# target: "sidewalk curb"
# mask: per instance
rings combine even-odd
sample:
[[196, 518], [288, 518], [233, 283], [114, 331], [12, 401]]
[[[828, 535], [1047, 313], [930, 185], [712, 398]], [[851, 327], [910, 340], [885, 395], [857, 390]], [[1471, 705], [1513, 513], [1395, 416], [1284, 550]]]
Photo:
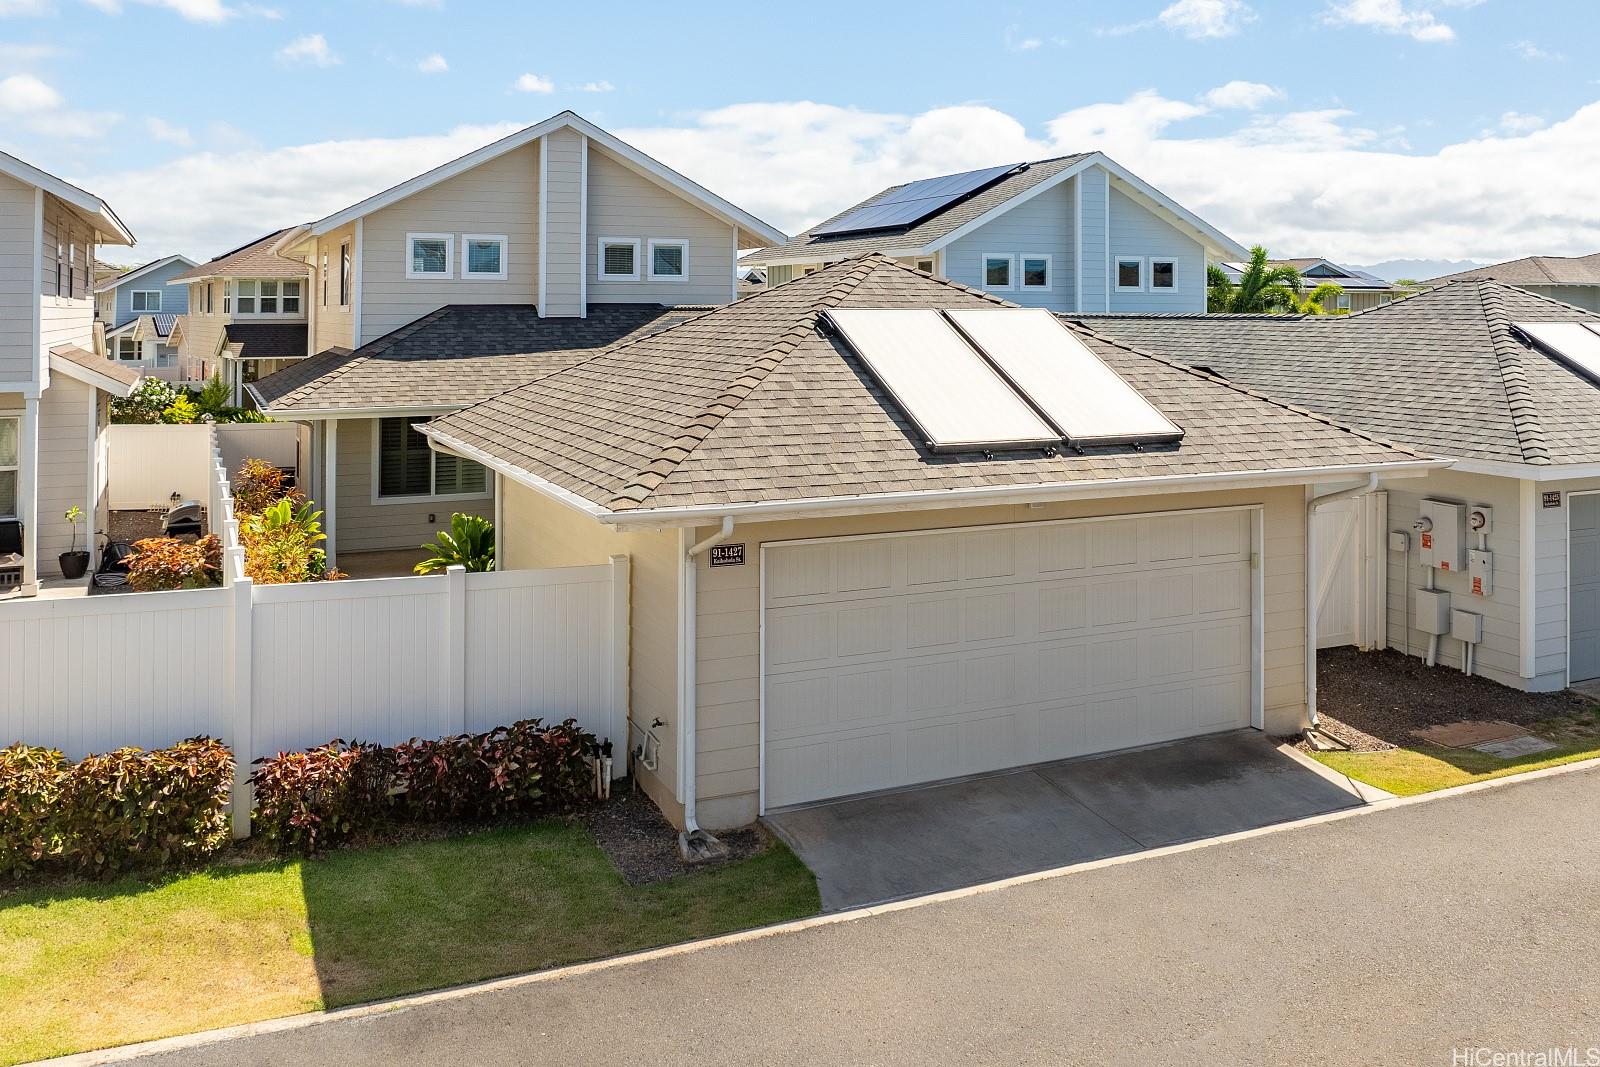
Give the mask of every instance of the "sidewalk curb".
[[349, 1007], [283, 1017], [120, 1046], [25, 1064], [19, 1067], [90, 1067], [207, 1046], [232, 1040], [387, 1014], [484, 993], [570, 978], [705, 950], [963, 899], [1013, 887], [1168, 856], [1525, 783], [1600, 768], [1600, 756], [1581, 761], [1407, 797], [1386, 794], [1363, 805], [1235, 833], [1034, 872], [967, 887], [790, 921], [605, 959], [483, 981]]

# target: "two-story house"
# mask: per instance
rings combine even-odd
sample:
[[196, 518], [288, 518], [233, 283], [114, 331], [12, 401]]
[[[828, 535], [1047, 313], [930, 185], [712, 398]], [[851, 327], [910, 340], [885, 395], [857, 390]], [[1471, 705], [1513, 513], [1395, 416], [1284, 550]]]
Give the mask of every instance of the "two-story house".
[[71, 507], [81, 508], [86, 520], [76, 531], [78, 547], [93, 550], [93, 531], [103, 528], [107, 514], [105, 446], [109, 398], [128, 395], [140, 379], [139, 371], [107, 361], [95, 345], [93, 266], [96, 244], [133, 245], [133, 235], [102, 199], [5, 153], [0, 153], [0, 593], [33, 595], [41, 579], [59, 575], [58, 556], [69, 550], [75, 531], [64, 515]]
[[178, 319], [173, 331], [183, 380], [204, 381], [219, 373], [233, 388], [233, 404], [245, 402], [245, 386], [309, 355], [309, 265], [303, 260], [281, 254], [284, 247], [301, 233], [303, 228], [293, 227], [276, 231], [175, 275], [172, 284], [186, 287], [188, 311]]
[[[248, 395], [271, 417], [311, 423], [315, 472], [308, 487], [323, 509], [329, 556], [354, 574], [371, 573], [378, 556], [359, 567], [358, 553], [389, 553], [389, 569], [406, 571], [415, 548], [450, 520], [451, 511], [493, 514], [498, 498], [496, 481], [481, 465], [431, 450], [416, 425], [583, 360], [618, 340], [664, 329], [736, 298], [738, 251], [786, 241], [783, 233], [572, 112], [564, 112], [336, 212], [260, 243], [277, 263], [296, 262], [307, 284], [298, 307], [314, 356], [245, 385]], [[194, 342], [203, 317], [190, 311], [185, 342]], [[290, 278], [286, 266], [278, 291], [280, 316]]]
[[1207, 262], [1248, 258], [1248, 252], [1229, 237], [1098, 151], [919, 180], [886, 189], [783, 243], [743, 257], [742, 265], [764, 267], [769, 288], [863, 252], [878, 252], [939, 277], [987, 291], [1021, 305], [1063, 312], [1205, 312]]
[[177, 348], [171, 336], [176, 319], [188, 310], [188, 287], [168, 284], [180, 273], [197, 265], [185, 256], [173, 254], [99, 282], [94, 288], [95, 318], [105, 332], [106, 358], [154, 377], [172, 381], [181, 380]]

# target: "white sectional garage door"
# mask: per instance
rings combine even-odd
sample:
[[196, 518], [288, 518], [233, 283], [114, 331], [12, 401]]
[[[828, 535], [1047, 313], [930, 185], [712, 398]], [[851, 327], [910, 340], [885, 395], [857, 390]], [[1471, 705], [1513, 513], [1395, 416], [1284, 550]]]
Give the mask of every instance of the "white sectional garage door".
[[1151, 743], [1250, 725], [1253, 691], [1252, 510], [1218, 510], [766, 545], [763, 555], [763, 683], [765, 808], [793, 804]]

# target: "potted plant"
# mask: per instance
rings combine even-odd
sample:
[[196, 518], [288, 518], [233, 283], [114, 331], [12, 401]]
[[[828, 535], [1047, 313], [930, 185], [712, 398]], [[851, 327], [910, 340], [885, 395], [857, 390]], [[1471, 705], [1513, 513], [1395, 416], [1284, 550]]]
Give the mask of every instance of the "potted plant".
[[59, 554], [58, 561], [63, 576], [69, 579], [77, 579], [83, 577], [87, 571], [90, 561], [90, 553], [86, 550], [78, 550], [77, 545], [77, 527], [84, 517], [81, 509], [75, 504], [65, 512], [64, 517], [72, 526], [72, 550]]

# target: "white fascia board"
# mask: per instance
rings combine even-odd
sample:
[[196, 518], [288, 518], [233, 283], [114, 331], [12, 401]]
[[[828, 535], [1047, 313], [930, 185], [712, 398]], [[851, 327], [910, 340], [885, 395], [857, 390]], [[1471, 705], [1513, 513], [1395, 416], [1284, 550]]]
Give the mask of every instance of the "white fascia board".
[[568, 110], [460, 157], [310, 224], [310, 235], [321, 235], [532, 142], [558, 129], [571, 128], [585, 135], [640, 172], [725, 221], [738, 226], [769, 246], [788, 242], [787, 235]]
[[885, 512], [1019, 504], [1309, 484], [1376, 472], [1382, 479], [1417, 478], [1451, 463], [1447, 460], [1423, 460], [1391, 463], [1181, 475], [1145, 478], [1049, 483], [1026, 486], [987, 486], [970, 489], [922, 491], [698, 507], [667, 508], [607, 513], [599, 520], [619, 527], [658, 528], [705, 525], [729, 516], [746, 521], [769, 521], [825, 515], [839, 516]]
[[1600, 478], [1600, 463], [1558, 464], [1539, 465], [1502, 461], [1463, 459], [1455, 463], [1453, 469], [1458, 471], [1540, 482], [1552, 482], [1593, 478]]
[[73, 361], [51, 353], [50, 362], [52, 371], [63, 375], [119, 398], [127, 398], [137, 388], [142, 377], [129, 384], [87, 368]]
[[600, 522], [614, 521], [615, 513], [572, 492], [472, 446], [467, 445], [427, 424], [421, 424], [414, 427], [428, 439], [430, 447], [435, 451], [457, 455], [471, 460], [513, 481]]
[[[110, 207], [98, 197], [4, 152], [0, 152], [0, 171], [29, 185], [40, 188], [87, 215], [98, 224], [104, 227], [104, 233], [97, 232], [98, 244], [129, 245], [135, 244], [135, 238]], [[105, 232], [118, 239], [104, 240]]]

